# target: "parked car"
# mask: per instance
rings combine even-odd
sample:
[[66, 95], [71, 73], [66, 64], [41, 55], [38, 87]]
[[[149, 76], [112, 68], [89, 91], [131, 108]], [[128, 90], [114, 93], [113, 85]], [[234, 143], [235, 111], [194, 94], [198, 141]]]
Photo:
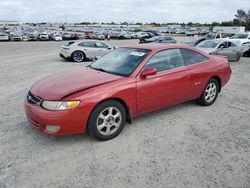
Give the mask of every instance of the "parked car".
[[56, 33], [52, 35], [52, 40], [57, 41], [62, 41], [62, 36], [60, 34]]
[[44, 133], [50, 135], [57, 135], [78, 134], [88, 132], [97, 139], [102, 140], [108, 140], [117, 136], [122, 130], [125, 125], [126, 121], [131, 122], [133, 118], [146, 113], [191, 100], [197, 100], [199, 104], [206, 106], [212, 105], [221, 91], [223, 86], [229, 81], [231, 74], [230, 66], [227, 59], [222, 57], [210, 55], [190, 46], [173, 44], [163, 45], [144, 44], [116, 49], [91, 64], [87, 67], [82, 67], [53, 75], [39, 81], [32, 86], [25, 101], [25, 108], [28, 119], [35, 128]]
[[250, 33], [239, 33], [234, 35], [233, 35], [230, 40], [231, 41], [236, 43], [240, 45], [245, 44], [250, 42]]
[[142, 38], [139, 39], [139, 42], [140, 44], [145, 43], [174, 43], [178, 42], [172, 37], [166, 36], [155, 36], [153, 37], [148, 39]]
[[9, 40], [9, 36], [8, 35], [4, 33], [0, 33], [0, 41], [8, 41]]
[[211, 33], [207, 34], [203, 37], [207, 40], [218, 39], [222, 39], [226, 37], [222, 36], [224, 35], [220, 33]]
[[196, 46], [201, 42], [207, 39], [204, 37], [191, 37], [186, 40], [181, 42], [181, 43], [193, 46]]
[[40, 34], [38, 35], [38, 39], [42, 41], [48, 41], [49, 39], [49, 35], [45, 33]]
[[250, 57], [250, 42], [248, 43], [246, 43], [241, 46], [244, 48], [243, 57]]
[[86, 39], [86, 35], [83, 33], [77, 33], [77, 39], [80, 40]]
[[28, 41], [28, 37], [25, 33], [23, 36], [22, 34], [22, 40], [24, 41]]
[[11, 40], [14, 41], [22, 41], [23, 39], [21, 34], [15, 33], [11, 35]]
[[63, 33], [62, 38], [64, 40], [76, 40], [77, 39], [77, 35], [73, 33]]
[[36, 34], [31, 33], [29, 34], [28, 34], [27, 38], [28, 36], [28, 41], [36, 41], [37, 39], [37, 38]]
[[222, 55], [227, 57], [229, 61], [239, 61], [243, 53], [244, 49], [240, 46], [230, 41], [218, 39], [213, 39], [215, 40], [206, 40], [200, 43], [196, 46], [197, 48], [206, 52], [210, 54], [217, 55]]
[[189, 29], [185, 32], [186, 36], [192, 36], [200, 34], [199, 33], [199, 32], [196, 28], [192, 28], [190, 29]]
[[107, 43], [94, 40], [85, 40], [81, 41], [73, 42], [66, 43], [68, 44], [63, 45], [59, 53], [62, 58], [75, 61], [76, 62], [81, 62], [87, 59], [93, 59], [98, 58], [106, 54], [115, 48], [115, 47]]

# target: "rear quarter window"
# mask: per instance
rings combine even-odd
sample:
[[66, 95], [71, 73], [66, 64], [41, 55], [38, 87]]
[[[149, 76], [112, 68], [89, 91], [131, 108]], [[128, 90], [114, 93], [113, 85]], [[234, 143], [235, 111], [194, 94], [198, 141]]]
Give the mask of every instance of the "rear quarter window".
[[209, 58], [199, 53], [189, 49], [181, 49], [181, 52], [186, 65], [189, 66], [187, 65], [191, 65], [203, 62], [208, 60]]

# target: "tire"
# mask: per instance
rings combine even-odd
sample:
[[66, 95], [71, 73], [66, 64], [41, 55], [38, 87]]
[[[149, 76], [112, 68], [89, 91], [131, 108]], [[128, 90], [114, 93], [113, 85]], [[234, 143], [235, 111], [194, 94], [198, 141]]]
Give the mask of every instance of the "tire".
[[83, 62], [86, 58], [86, 56], [84, 52], [80, 51], [77, 51], [73, 52], [71, 56], [73, 61], [78, 62]]
[[219, 92], [219, 85], [216, 79], [213, 78], [209, 80], [202, 94], [198, 100], [198, 103], [201, 105], [205, 106], [209, 106], [213, 104], [216, 100]]
[[239, 55], [236, 60], [237, 63], [240, 59], [242, 57], [240, 56], [242, 55]]
[[113, 100], [109, 100], [102, 103], [95, 107], [90, 116], [88, 123], [88, 131], [92, 136], [98, 140], [103, 141], [109, 140], [119, 135], [126, 123], [126, 112], [124, 107], [120, 102]]

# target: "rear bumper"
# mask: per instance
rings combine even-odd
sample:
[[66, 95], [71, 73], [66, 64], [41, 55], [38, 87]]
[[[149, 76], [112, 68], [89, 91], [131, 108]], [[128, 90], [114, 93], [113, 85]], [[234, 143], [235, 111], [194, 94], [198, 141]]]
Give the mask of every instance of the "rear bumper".
[[63, 50], [60, 50], [59, 54], [60, 56], [61, 57], [65, 59], [70, 60], [71, 58], [71, 52]]
[[[49, 111], [44, 109], [39, 106], [32, 105], [27, 102], [27, 100], [25, 100], [24, 104], [27, 117], [31, 125], [39, 131], [48, 135], [59, 136], [64, 135], [68, 135], [85, 133], [88, 117], [88, 115], [84, 113], [84, 111], [76, 109], [69, 110], [63, 111]], [[48, 125], [59, 126], [60, 128], [57, 133], [52, 133], [47, 131], [46, 126]]]

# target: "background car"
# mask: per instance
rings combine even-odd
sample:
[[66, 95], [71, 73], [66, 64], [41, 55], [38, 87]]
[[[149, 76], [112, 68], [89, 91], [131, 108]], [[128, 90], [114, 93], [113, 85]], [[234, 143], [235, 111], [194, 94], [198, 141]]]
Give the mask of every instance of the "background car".
[[22, 41], [23, 40], [22, 35], [18, 33], [15, 33], [11, 35], [11, 40], [14, 41]]
[[241, 46], [245, 49], [243, 53], [243, 57], [250, 57], [250, 42], [249, 43], [245, 43], [245, 44]]
[[196, 46], [201, 42], [207, 39], [204, 37], [191, 37], [187, 39], [186, 40], [181, 42], [181, 43], [193, 46]]
[[8, 35], [4, 33], [0, 33], [0, 41], [8, 41], [9, 40], [9, 36]]
[[155, 36], [153, 37], [148, 39], [142, 38], [139, 39], [139, 42], [140, 44], [145, 43], [174, 43], [178, 42], [172, 37], [168, 36]]
[[191, 100], [196, 100], [200, 105], [208, 106], [213, 104], [222, 88], [229, 81], [231, 74], [231, 69], [227, 59], [222, 57], [214, 56], [208, 54], [190, 46], [173, 44], [165, 45], [153, 45], [148, 44], [119, 48], [114, 50], [91, 64], [87, 67], [82, 67], [53, 75], [43, 79], [34, 84], [28, 93], [25, 103], [25, 108], [28, 119], [35, 128], [44, 133], [50, 135], [61, 135], [85, 133], [87, 131], [98, 140], [108, 140], [114, 138], [120, 133], [127, 122], [131, 122], [133, 118], [149, 112], [157, 110], [178, 104]]
[[62, 46], [62, 47], [59, 54], [63, 58], [72, 60], [76, 62], [81, 62], [88, 59], [93, 59], [98, 58], [106, 54], [114, 49], [115, 47], [107, 43], [101, 41], [93, 40], [81, 40], [83, 41], [70, 42]]
[[238, 44], [238, 45], [242, 45], [250, 42], [250, 33], [244, 32], [246, 33], [238, 33], [234, 35], [230, 38], [230, 42], [231, 41]]
[[77, 39], [77, 35], [73, 33], [63, 33], [62, 37], [64, 41], [65, 40], [76, 40]]
[[206, 40], [200, 43], [196, 46], [197, 48], [206, 52], [210, 54], [217, 55], [222, 55], [227, 57], [229, 61], [239, 61], [243, 53], [244, 50], [245, 49], [240, 46], [239, 46], [232, 42], [227, 40], [215, 39], [213, 40]]
[[28, 37], [28, 41], [36, 41], [37, 39], [37, 38], [36, 34], [30, 33], [29, 33], [27, 37]]
[[62, 41], [62, 36], [60, 34], [56, 33], [54, 34], [53, 34], [51, 38], [52, 38], [52, 40], [58, 41]]
[[47, 33], [43, 33], [38, 35], [38, 39], [42, 41], [48, 41], [49, 39], [49, 35]]

